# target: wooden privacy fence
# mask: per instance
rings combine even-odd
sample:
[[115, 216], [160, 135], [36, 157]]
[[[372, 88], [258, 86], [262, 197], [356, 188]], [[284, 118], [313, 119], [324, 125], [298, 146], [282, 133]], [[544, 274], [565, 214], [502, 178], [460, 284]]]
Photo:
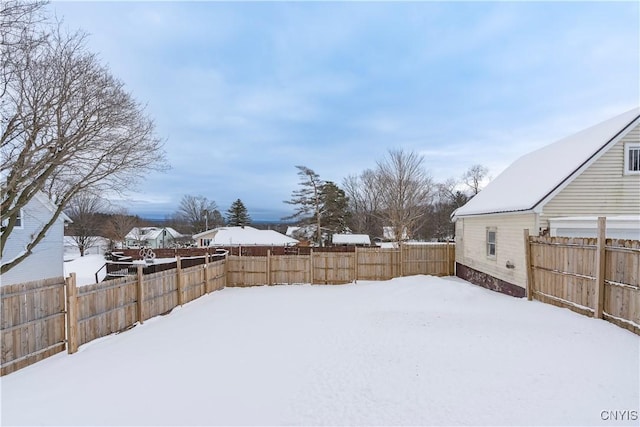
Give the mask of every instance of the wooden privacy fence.
[[181, 268], [181, 262], [177, 262], [177, 268], [146, 275], [142, 273], [143, 265], [138, 266], [137, 275], [120, 278], [88, 286], [76, 287], [72, 279], [69, 284], [69, 300], [68, 304], [69, 314], [68, 326], [69, 332], [69, 353], [75, 352], [79, 346], [97, 338], [128, 329], [138, 322], [142, 323], [147, 319], [170, 312], [175, 307], [191, 301], [211, 292], [224, 288], [225, 283], [224, 272], [225, 260], [185, 268]]
[[260, 257], [248, 256], [231, 256], [213, 263], [207, 254], [203, 261], [189, 260], [183, 263], [179, 257], [173, 269], [144, 274], [145, 265], [136, 266], [135, 275], [129, 275], [95, 284], [77, 287], [75, 273], [66, 279], [61, 278], [1, 287], [2, 376], [64, 350], [74, 354], [79, 346], [101, 337], [127, 329], [150, 318], [168, 313], [175, 307], [227, 286], [246, 286], [301, 283], [332, 284], [348, 283], [357, 280], [384, 280], [409, 274], [449, 275], [453, 273], [455, 247], [447, 244], [426, 245], [404, 245], [397, 249], [358, 248], [355, 252], [318, 252], [310, 251], [309, 255], [270, 255]]
[[63, 277], [49, 279], [0, 287], [1, 300], [0, 305], [1, 320], [0, 324], [1, 356], [1, 375], [5, 375], [62, 351], [65, 349], [65, 281]]
[[402, 245], [396, 249], [366, 248], [356, 248], [354, 252], [319, 252], [311, 251], [309, 255], [273, 255], [269, 252], [264, 256], [229, 256], [227, 267], [227, 286], [256, 286], [261, 285], [306, 283], [319, 284], [342, 284], [360, 280], [386, 280], [396, 277], [420, 274], [442, 276], [454, 274], [455, 254], [455, 245], [443, 243], [441, 244], [415, 245]]
[[599, 224], [598, 238], [530, 237], [525, 230], [526, 251], [527, 255], [528, 298], [567, 308], [585, 315], [602, 318], [640, 335], [640, 241], [605, 239], [605, 223], [600, 219]]
[[137, 323], [168, 312], [173, 308], [225, 287], [225, 259], [184, 268], [179, 260], [175, 269], [151, 274], [143, 274], [143, 265], [138, 266], [137, 274], [82, 287], [76, 287], [75, 273], [66, 279], [58, 278], [0, 287], [1, 304], [0, 308], [1, 360], [1, 375], [5, 375], [67, 349], [70, 354], [76, 352], [79, 346], [98, 338], [130, 328]]

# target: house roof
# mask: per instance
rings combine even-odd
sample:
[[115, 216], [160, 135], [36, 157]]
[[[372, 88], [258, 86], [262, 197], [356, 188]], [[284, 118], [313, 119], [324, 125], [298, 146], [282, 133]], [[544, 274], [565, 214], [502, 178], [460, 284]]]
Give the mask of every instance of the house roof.
[[170, 227], [134, 227], [125, 237], [125, 239], [140, 240], [154, 240], [159, 237], [163, 230], [165, 230], [174, 238], [178, 238], [183, 236], [174, 229]]
[[[36, 199], [41, 203], [54, 214], [57, 210], [57, 206], [53, 202], [45, 193], [41, 191], [36, 191], [34, 198]], [[70, 217], [63, 212], [61, 212], [57, 220], [61, 220], [64, 222], [73, 223]]]
[[454, 220], [456, 217], [494, 213], [529, 211], [546, 202], [554, 192], [578, 176], [581, 172], [634, 127], [640, 120], [640, 108], [636, 108], [520, 157], [466, 204], [454, 212]]
[[296, 226], [288, 226], [285, 234], [288, 236], [294, 236], [292, 235], [302, 227]]
[[272, 230], [259, 230], [249, 226], [239, 227], [222, 227], [196, 234], [192, 238], [197, 239], [203, 238], [211, 240], [209, 246], [248, 246], [252, 245], [273, 246], [284, 246], [297, 244], [298, 240], [294, 239]]
[[371, 243], [369, 235], [363, 234], [333, 234], [332, 239], [333, 244], [339, 244], [360, 245], [370, 245]]

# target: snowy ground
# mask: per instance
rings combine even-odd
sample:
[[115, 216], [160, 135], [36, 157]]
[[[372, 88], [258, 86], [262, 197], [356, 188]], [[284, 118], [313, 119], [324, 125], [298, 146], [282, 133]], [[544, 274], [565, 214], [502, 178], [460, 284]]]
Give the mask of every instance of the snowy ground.
[[638, 410], [640, 337], [616, 326], [552, 306], [501, 295], [453, 278], [415, 276], [384, 282], [364, 282], [341, 286], [282, 286], [223, 289], [125, 332], [88, 343], [73, 355], [60, 354], [2, 378], [1, 425], [475, 425], [637, 425], [637, 421], [603, 421], [611, 411]]

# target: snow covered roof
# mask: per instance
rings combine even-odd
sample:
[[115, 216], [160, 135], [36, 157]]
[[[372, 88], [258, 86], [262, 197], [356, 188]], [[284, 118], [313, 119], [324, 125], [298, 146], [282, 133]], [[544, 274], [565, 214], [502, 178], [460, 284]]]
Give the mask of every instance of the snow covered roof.
[[333, 244], [361, 245], [370, 245], [371, 243], [369, 235], [363, 234], [333, 234], [332, 239]]
[[520, 157], [466, 204], [454, 212], [454, 217], [504, 212], [529, 211], [550, 199], [561, 186], [568, 183], [609, 148], [630, 131], [640, 120], [640, 108], [636, 108]]
[[292, 237], [296, 231], [297, 231], [302, 227], [296, 226], [288, 226], [285, 234], [288, 236]]
[[174, 229], [170, 227], [134, 227], [125, 237], [125, 239], [140, 240], [153, 240], [157, 238], [162, 232], [164, 230], [174, 238], [182, 237], [182, 234], [178, 232]]
[[298, 240], [294, 239], [272, 230], [259, 230], [249, 226], [239, 227], [222, 227], [200, 233], [193, 236], [194, 239], [204, 238], [205, 239], [211, 239], [209, 246], [248, 246], [252, 245], [271, 246], [285, 246], [297, 244]]

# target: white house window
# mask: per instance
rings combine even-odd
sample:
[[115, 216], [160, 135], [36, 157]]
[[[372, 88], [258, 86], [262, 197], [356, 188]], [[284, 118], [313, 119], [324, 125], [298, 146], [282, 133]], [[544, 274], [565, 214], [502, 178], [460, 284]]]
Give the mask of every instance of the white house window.
[[624, 168], [625, 174], [640, 174], [640, 143], [626, 143], [625, 146], [625, 155]]
[[[16, 222], [14, 226], [14, 229], [22, 229], [23, 227], [23, 219], [24, 215], [22, 209], [20, 209], [17, 215]], [[4, 220], [3, 222], [2, 220], [2, 231], [7, 226], [8, 222], [8, 220]]]
[[202, 247], [208, 247], [211, 241], [211, 239], [200, 239], [201, 244], [199, 245]]
[[23, 211], [21, 208], [16, 219], [15, 228], [23, 228]]
[[492, 258], [496, 258], [496, 244], [497, 230], [493, 227], [488, 227], [486, 233], [486, 251], [487, 257]]

